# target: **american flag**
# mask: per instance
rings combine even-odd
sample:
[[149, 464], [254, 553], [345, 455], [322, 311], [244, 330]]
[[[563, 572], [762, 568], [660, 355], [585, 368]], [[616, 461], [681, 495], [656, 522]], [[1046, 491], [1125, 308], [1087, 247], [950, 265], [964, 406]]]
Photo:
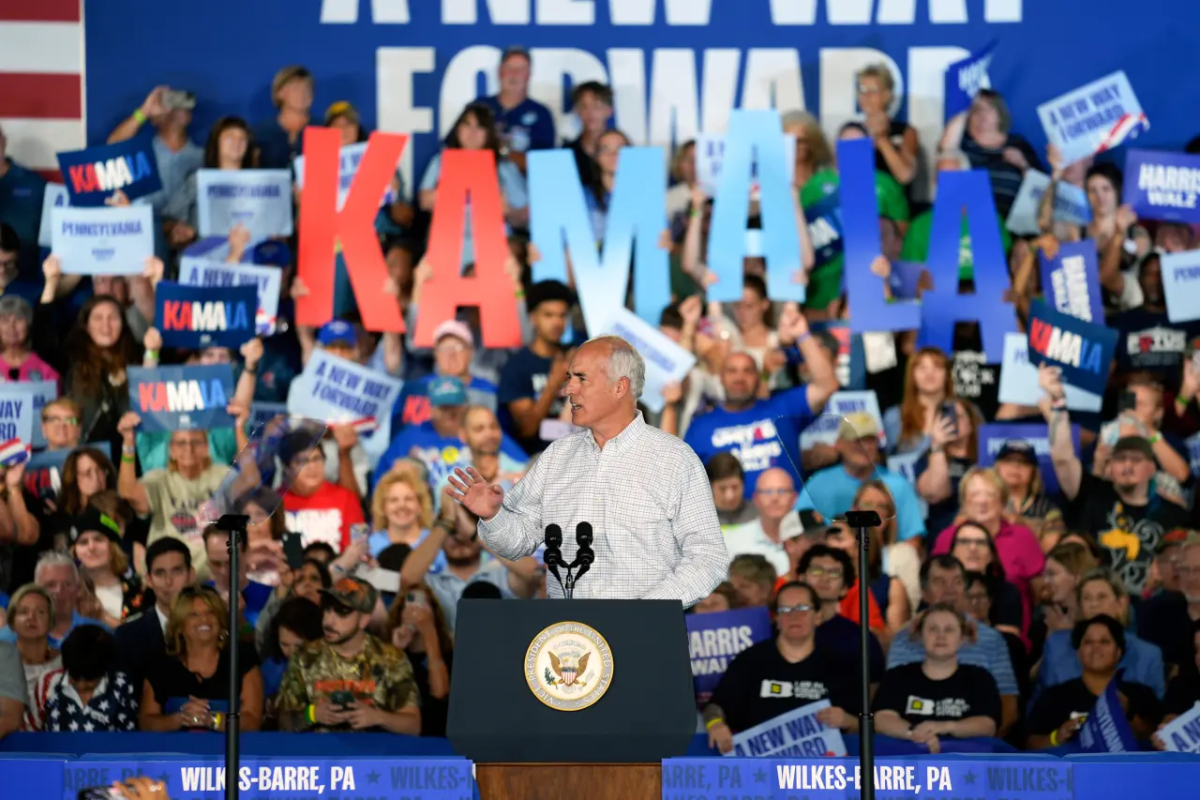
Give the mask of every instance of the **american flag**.
[[7, 155], [16, 162], [54, 180], [60, 180], [56, 153], [85, 148], [84, 56], [83, 0], [0, 0], [0, 126], [7, 140]]

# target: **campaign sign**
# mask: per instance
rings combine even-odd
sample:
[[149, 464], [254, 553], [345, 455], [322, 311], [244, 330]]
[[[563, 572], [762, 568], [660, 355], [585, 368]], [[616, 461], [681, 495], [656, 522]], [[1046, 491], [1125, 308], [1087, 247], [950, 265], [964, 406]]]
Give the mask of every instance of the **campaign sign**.
[[293, 382], [288, 395], [287, 409], [289, 413], [329, 423], [344, 423], [390, 415], [401, 388], [401, 381], [385, 374], [328, 353], [321, 349], [315, 349], [312, 354], [301, 376]]
[[1169, 321], [1175, 323], [1200, 319], [1200, 250], [1190, 250], [1178, 253], [1162, 254], [1160, 258], [1161, 268], [1161, 277]]
[[1200, 433], [1196, 433], [1184, 441], [1188, 449], [1189, 466], [1192, 475], [1200, 477]]
[[806, 450], [817, 444], [834, 445], [837, 439], [837, 429], [843, 417], [853, 412], [866, 412], [874, 419], [880, 431], [880, 445], [884, 445], [883, 424], [877, 396], [873, 390], [863, 391], [840, 391], [831, 396], [823, 413], [801, 433], [801, 449]]
[[[69, 448], [35, 451], [26, 465], [24, 484], [26, 489], [35, 496], [44, 499], [55, 499], [61, 488], [61, 473], [66, 460], [75, 449]], [[111, 458], [111, 447], [109, 441], [87, 443], [79, 446], [100, 450], [106, 457]]]
[[1104, 319], [1095, 242], [1089, 239], [1078, 242], [1065, 242], [1061, 244], [1057, 258], [1048, 260], [1043, 252], [1039, 255], [1041, 274], [1041, 285], [1049, 303], [1058, 311], [1088, 322]]
[[[915, 488], [918, 478], [917, 467], [920, 461], [927, 456], [927, 448], [922, 448], [917, 451], [888, 456], [886, 465], [888, 470], [902, 476]], [[922, 520], [928, 516], [928, 502], [917, 494], [920, 512]]]
[[1063, 382], [1102, 395], [1106, 385], [1118, 335], [1115, 330], [1052, 310], [1042, 300], [1035, 300], [1030, 307], [1029, 352], [1030, 360], [1036, 363], [1048, 362], [1061, 368]]
[[767, 640], [771, 635], [771, 621], [765, 605], [708, 614], [687, 614], [685, 618], [688, 634], [692, 670], [698, 709], [706, 705], [734, 657], [752, 645]]
[[1112, 752], [1136, 752], [1140, 749], [1127, 720], [1119, 698], [1116, 680], [1112, 680], [1099, 698], [1079, 731], [1079, 745], [1082, 751], [1091, 753]]
[[[1038, 217], [1042, 200], [1051, 182], [1051, 176], [1031, 168], [1025, 174], [1006, 221], [1006, 227], [1012, 233], [1019, 236], [1038, 236], [1041, 232]], [[1091, 212], [1085, 189], [1060, 180], [1056, 185], [1054, 204], [1054, 219], [1059, 222], [1082, 226], [1091, 222]]]
[[156, 313], [156, 325], [161, 334], [164, 346], [194, 349], [213, 347], [236, 348], [254, 337], [257, 290], [251, 285], [223, 288], [211, 288], [199, 286], [185, 286], [174, 282], [162, 281], [157, 286], [155, 295]]
[[[715, 196], [720, 181], [725, 155], [725, 134], [716, 134], [702, 133], [696, 136], [695, 147], [695, 161], [696, 181], [709, 197]], [[783, 171], [790, 179], [794, 178], [795, 148], [796, 142], [794, 137], [788, 134], [783, 134], [785, 166]], [[752, 161], [751, 175], [752, 185], [751, 192], [756, 195], [759, 189], [758, 177], [759, 171], [758, 158]]]
[[1139, 218], [1161, 220], [1193, 224], [1200, 223], [1200, 155], [1152, 151], [1132, 149], [1127, 154], [1124, 176], [1123, 203], [1132, 206]]
[[35, 410], [35, 397], [38, 393], [37, 387], [43, 384], [7, 383], [0, 383], [0, 442], [17, 439], [26, 444], [31, 443], [35, 421], [40, 410], [40, 404]]
[[1124, 71], [1119, 71], [1037, 106], [1037, 113], [1049, 140], [1060, 149], [1065, 164], [1071, 164], [1094, 154], [1114, 149], [1128, 139], [1149, 128], [1149, 122]]
[[600, 328], [603, 332], [622, 337], [638, 351], [645, 363], [645, 383], [641, 400], [652, 412], [660, 412], [664, 406], [662, 391], [667, 384], [683, 382], [696, 362], [694, 355], [681, 347], [654, 327], [623, 306], [612, 310], [605, 325]]
[[[1024, 334], [1012, 333], [1005, 338], [1004, 355], [1001, 368], [998, 398], [1000, 402], [1032, 407], [1037, 406], [1044, 393], [1039, 385], [1036, 365], [1030, 362], [1028, 351], [1028, 338]], [[1064, 384], [1068, 409], [1072, 410], [1096, 412], [1100, 411], [1103, 401], [1103, 395], [1085, 391], [1068, 384]]]
[[23, 387], [28, 387], [32, 395], [33, 409], [32, 441], [24, 440], [36, 448], [47, 446], [41, 424], [41, 416], [44, 405], [58, 398], [58, 387], [56, 382], [50, 381], [34, 381], [17, 384]]
[[282, 268], [244, 264], [231, 264], [213, 260], [185, 255], [182, 259], [179, 274], [179, 283], [186, 286], [227, 287], [253, 285], [256, 289], [255, 334], [268, 337], [275, 332], [281, 290]]
[[[343, 207], [368, 145], [366, 141], [340, 147], [339, 154], [338, 191], [336, 208], [340, 211]], [[296, 187], [303, 189], [304, 181], [305, 155], [297, 155], [292, 164]], [[381, 199], [381, 205], [386, 205], [394, 200], [390, 186]]]
[[969, 109], [979, 89], [991, 87], [988, 71], [997, 42], [993, 42], [980, 51], [948, 66], [945, 75], [945, 104], [944, 117], [947, 122], [956, 115]]
[[[876, 797], [885, 798], [907, 797], [916, 800], [950, 800], [955, 797], [982, 800], [1068, 800], [1075, 795], [1075, 763], [1038, 754], [1023, 758], [1016, 756], [985, 759], [962, 755], [944, 756], [959, 741], [947, 736], [943, 741], [943, 756], [877, 758], [873, 772]], [[663, 800], [728, 800], [748, 798], [767, 800], [857, 800], [863, 790], [858, 758], [775, 758], [671, 758], [662, 760]]]
[[61, 260], [62, 273], [67, 274], [100, 275], [139, 275], [143, 273], [146, 259], [154, 255], [153, 209], [147, 205], [132, 205], [123, 207], [81, 208], [65, 206], [52, 208], [51, 251]]
[[251, 433], [262, 430], [266, 425], [279, 416], [287, 416], [287, 403], [276, 403], [256, 402], [251, 404], [250, 415], [248, 422], [248, 429]]
[[[994, 465], [998, 452], [1008, 440], [1022, 440], [1031, 445], [1035, 452], [1042, 479], [1048, 494], [1052, 495], [1060, 491], [1050, 452], [1048, 426], [1044, 424], [997, 423], [981, 425], [978, 430], [978, 465], [984, 467]], [[1070, 430], [1076, 456], [1080, 453], [1080, 426], [1072, 423]]]
[[143, 368], [128, 368], [131, 409], [141, 416], [140, 432], [149, 433], [170, 432], [178, 430], [208, 430], [233, 427], [233, 418], [226, 412], [226, 406], [234, 394], [234, 379], [231, 365]]
[[234, 170], [202, 169], [196, 172], [199, 236], [227, 236], [235, 226], [240, 225], [249, 230], [251, 243], [274, 237], [286, 237], [293, 233], [291, 173], [287, 170]]
[[1167, 750], [1177, 752], [1200, 753], [1200, 702], [1191, 709], [1164, 726], [1157, 734]]
[[100, 207], [119, 190], [131, 200], [156, 192], [163, 188], [150, 138], [136, 137], [119, 143], [97, 146], [75, 151], [58, 153], [57, 158], [72, 205], [78, 207]]
[[43, 197], [42, 214], [39, 229], [38, 246], [49, 248], [52, 244], [52, 209], [69, 205], [69, 195], [64, 185], [55, 183], [47, 183]]
[[[471, 800], [474, 784], [471, 761], [458, 757], [328, 758], [242, 756], [239, 765], [237, 787], [241, 796], [277, 800], [297, 800], [319, 796], [333, 800], [370, 797], [376, 800], [397, 800], [420, 797], [424, 800]], [[226, 770], [222, 758], [199, 756], [141, 757], [122, 755], [110, 759], [71, 760], [63, 768], [63, 797], [74, 800], [81, 790], [94, 787], [107, 788], [114, 782], [142, 775], [166, 783], [166, 797], [193, 800], [223, 800], [226, 795]]]
[[731, 757], [795, 756], [814, 757], [828, 757], [845, 756], [847, 752], [840, 731], [835, 728], [828, 728], [815, 718], [818, 712], [831, 706], [830, 700], [825, 699], [797, 708], [732, 736], [734, 747], [726, 756]]

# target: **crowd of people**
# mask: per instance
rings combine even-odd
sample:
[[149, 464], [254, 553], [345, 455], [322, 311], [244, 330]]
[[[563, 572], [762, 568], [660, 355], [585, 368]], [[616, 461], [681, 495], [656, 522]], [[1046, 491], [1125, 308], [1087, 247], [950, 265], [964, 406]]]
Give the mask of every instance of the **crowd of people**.
[[[531, 281], [526, 153], [561, 146], [573, 152], [596, 240], [602, 241], [624, 135], [614, 126], [612, 88], [592, 81], [573, 88], [578, 137], [561, 141], [549, 110], [528, 97], [530, 54], [514, 47], [500, 61], [499, 93], [464, 107], [443, 146], [494, 153], [511, 249], [509, 268], [527, 345], [510, 351], [481, 347], [478, 310], [467, 308], [437, 326], [432, 349], [362, 329], [339, 252], [335, 319], [317, 330], [294, 324], [294, 301], [308, 290], [294, 275], [295, 241], [253, 242], [237, 227], [221, 245], [221, 261], [280, 265], [286, 274], [276, 330], [237, 349], [165, 350], [154, 320], [154, 290], [198, 244], [196, 169], [290, 168], [309, 125], [337, 127], [348, 145], [368, 137], [357, 108], [344, 101], [314, 110], [315, 77], [302, 66], [281, 69], [270, 86], [277, 112], [258, 123], [225, 116], [203, 135], [191, 128], [194, 105], [210, 100], [160, 86], [111, 133], [110, 143], [145, 136], [154, 150], [163, 190], [132, 202], [153, 206], [158, 252], [139, 277], [69, 275], [37, 245], [45, 180], [0, 153], [0, 379], [55, 382], [61, 395], [39, 411], [47, 451], [66, 455], [56, 466], [5, 468], [0, 507], [0, 574], [5, 626], [0, 633], [0, 731], [222, 731], [228, 722], [230, 653], [239, 652], [242, 730], [363, 730], [444, 736], [459, 600], [546, 597], [546, 566], [538, 555], [509, 560], [485, 548], [476, 517], [448, 494], [454, 469], [471, 467], [485, 480], [512, 489], [551, 443], [571, 431], [571, 409], [561, 395], [573, 349], [588, 338], [572, 282]], [[1029, 408], [999, 401], [999, 365], [986, 361], [977, 324], [959, 323], [953, 352], [916, 345], [916, 331], [865, 337], [849, 334], [840, 241], [808, 231], [837, 217], [839, 183], [834, 143], [809, 112], [783, 109], [783, 130], [795, 140], [794, 186], [807, 301], [783, 304], [769, 298], [762, 258], [746, 258], [742, 299], [725, 305], [707, 300], [706, 244], [712, 200], [697, 183], [693, 142], [672, 153], [668, 214], [672, 299], [658, 329], [697, 359], [685, 381], [665, 387], [661, 412], [642, 407], [644, 421], [684, 440], [704, 464], [729, 555], [728, 578], [688, 614], [767, 606], [774, 631], [733, 658], [697, 724], [724, 753], [737, 733], [814, 700], [831, 700], [820, 721], [850, 733], [860, 725], [859, 625], [872, 633], [870, 686], [879, 732], [940, 750], [949, 738], [999, 737], [1028, 750], [1066, 746], [1112, 681], [1137, 737], [1161, 748], [1156, 729], [1200, 700], [1200, 543], [1187, 438], [1200, 430], [1197, 326], [1167, 320], [1159, 256], [1200, 246], [1191, 226], [1139, 220], [1121, 201], [1123, 174], [1113, 161], [1064, 163], [1053, 146], [1042, 156], [1015, 130], [1002, 94], [987, 88], [946, 129], [929, 166], [914, 128], [889, 116], [895, 84], [887, 67], [868, 67], [855, 77], [861, 116], [835, 136], [874, 142], [883, 251], [871, 269], [886, 278], [894, 262], [926, 260], [932, 215], [922, 183], [935, 171], [974, 169], [988, 172], [1012, 282], [1006, 296], [971, 301], [1013, 304], [1022, 327], [1040, 290], [1036, 259], [1071, 241], [1095, 241], [1107, 323], [1120, 338], [1102, 409], [1071, 411], [1059, 372], [1040, 366], [1041, 404]], [[335, 422], [314, 450], [298, 430], [279, 445], [288, 491], [256, 490], [235, 509], [251, 518], [232, 598], [227, 534], [203, 522], [200, 507], [218, 488], [247, 439], [254, 404], [287, 402], [289, 388], [316, 349], [404, 380], [386, 441]], [[163, 364], [232, 364], [237, 378], [230, 428], [147, 433], [130, 407], [126, 369]], [[432, 268], [424, 260], [441, 156], [427, 164], [411, 199], [398, 172], [376, 224], [393, 296], [411, 323]], [[1010, 236], [1004, 222], [1029, 169], [1086, 190], [1092, 222], [1066, 224], [1043, 202], [1037, 236]], [[979, 443], [983, 424], [1044, 424], [1049, 461], [1033, 440], [1014, 436], [993, 453]], [[832, 397], [843, 389], [873, 393], [877, 407], [819, 424]], [[847, 510], [877, 510], [884, 524], [869, 531], [869, 564], [860, 563], [855, 533], [839, 520]], [[964, 227], [959, 278], [969, 294], [976, 266]], [[229, 604], [238, 607], [238, 630], [227, 629]], [[474, 264], [468, 228], [462, 266]], [[911, 471], [886, 467], [903, 456]]]

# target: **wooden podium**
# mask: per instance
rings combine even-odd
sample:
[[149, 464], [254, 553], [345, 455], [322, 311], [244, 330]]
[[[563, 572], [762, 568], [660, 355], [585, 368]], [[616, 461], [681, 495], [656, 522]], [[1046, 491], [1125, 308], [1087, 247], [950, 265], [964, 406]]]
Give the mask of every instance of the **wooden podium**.
[[476, 768], [476, 778], [482, 800], [661, 800], [661, 763], [635, 764], [564, 763], [560, 764], [479, 764]]
[[[685, 755], [696, 728], [696, 713], [687, 637], [681, 604], [673, 601], [582, 600], [563, 601], [463, 600], [459, 602], [447, 734], [457, 753], [474, 761], [481, 800], [661, 800], [661, 759]], [[565, 692], [574, 681], [588, 688]], [[590, 656], [587, 661], [572, 657], [581, 652]]]

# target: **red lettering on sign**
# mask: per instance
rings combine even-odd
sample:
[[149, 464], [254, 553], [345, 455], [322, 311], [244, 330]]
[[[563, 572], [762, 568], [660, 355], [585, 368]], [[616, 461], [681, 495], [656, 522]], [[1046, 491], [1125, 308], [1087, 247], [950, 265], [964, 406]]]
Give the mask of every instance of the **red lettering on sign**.
[[157, 412], [167, 410], [167, 394], [165, 384], [159, 383], [148, 384], [144, 383], [138, 385], [138, 396], [140, 409], [143, 413], [149, 411]]
[[99, 188], [98, 181], [94, 167], [95, 166], [91, 164], [69, 166], [68, 172], [76, 193], [95, 190]]
[[1053, 332], [1053, 327], [1042, 320], [1036, 319], [1031, 319], [1031, 326], [1029, 336], [1030, 347], [1035, 351], [1042, 354], [1046, 352], [1049, 342]]

